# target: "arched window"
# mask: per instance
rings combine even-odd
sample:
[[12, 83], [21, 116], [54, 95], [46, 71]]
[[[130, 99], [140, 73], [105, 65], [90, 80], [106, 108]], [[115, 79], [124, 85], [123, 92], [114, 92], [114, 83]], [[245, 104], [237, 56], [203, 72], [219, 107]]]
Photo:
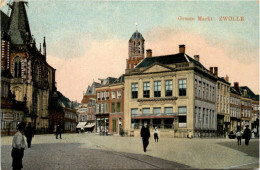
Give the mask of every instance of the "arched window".
[[34, 67], [34, 75], [33, 76], [35, 81], [38, 82], [40, 80], [39, 77], [40, 73], [39, 68], [39, 66], [37, 62]]
[[38, 107], [38, 101], [37, 94], [35, 91], [33, 94], [33, 114], [37, 115]]
[[21, 77], [21, 60], [19, 56], [16, 56], [14, 60], [14, 77]]
[[140, 55], [141, 51], [141, 42], [139, 40], [138, 45], [138, 52]]

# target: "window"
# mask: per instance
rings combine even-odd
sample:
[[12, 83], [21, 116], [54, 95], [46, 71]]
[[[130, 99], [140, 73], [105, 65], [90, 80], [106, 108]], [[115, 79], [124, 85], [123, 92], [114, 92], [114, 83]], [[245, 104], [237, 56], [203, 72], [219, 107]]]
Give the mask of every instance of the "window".
[[102, 93], [101, 91], [101, 96], [102, 100], [105, 100], [105, 95], [104, 90]]
[[97, 96], [98, 101], [101, 100], [100, 95], [100, 91], [99, 93], [98, 91]]
[[106, 99], [109, 99], [109, 91], [106, 91]]
[[159, 106], [158, 108], [154, 108], [154, 114], [160, 114], [161, 112], [161, 108]]
[[180, 80], [179, 81], [179, 96], [186, 96], [186, 79], [182, 79]]
[[104, 113], [104, 103], [102, 103], [101, 106], [101, 113]]
[[161, 97], [161, 82], [159, 81], [155, 81], [154, 84], [154, 97]]
[[33, 114], [37, 115], [38, 108], [38, 104], [37, 93], [34, 93], [33, 96]]
[[121, 103], [119, 102], [117, 102], [117, 107], [116, 112], [121, 112]]
[[134, 98], [138, 98], [138, 84], [137, 83], [133, 83], [132, 86], [132, 96], [133, 100]]
[[120, 99], [121, 99], [121, 93], [122, 91], [121, 90], [117, 90], [117, 98]]
[[143, 114], [150, 114], [150, 108], [143, 108], [142, 111]]
[[138, 109], [137, 108], [133, 108], [132, 110], [131, 108], [131, 115], [137, 115], [138, 113]]
[[111, 113], [115, 113], [115, 102], [112, 102], [111, 105]]
[[21, 77], [21, 62], [19, 57], [17, 56], [14, 61], [15, 68], [14, 69], [14, 77]]
[[184, 107], [178, 107], [178, 113], [179, 117], [178, 115], [179, 121], [179, 127], [186, 127], [187, 125], [187, 110], [186, 106]]
[[145, 82], [144, 84], [143, 82], [143, 97], [145, 98], [149, 98], [150, 96], [150, 83], [149, 82]]
[[117, 97], [115, 95], [115, 91], [112, 91], [112, 99], [115, 99]]
[[165, 107], [164, 109], [166, 114], [173, 113], [173, 108], [171, 107]]
[[165, 80], [165, 96], [172, 96], [172, 81], [171, 80], [167, 80], [166, 82]]

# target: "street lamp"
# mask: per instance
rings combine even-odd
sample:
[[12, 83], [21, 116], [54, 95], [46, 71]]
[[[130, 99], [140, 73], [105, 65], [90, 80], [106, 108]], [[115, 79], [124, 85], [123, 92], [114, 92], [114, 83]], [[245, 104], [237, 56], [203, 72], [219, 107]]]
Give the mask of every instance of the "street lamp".
[[201, 123], [202, 119], [201, 118], [199, 119], [200, 123], [200, 139], [201, 137], [202, 125]]

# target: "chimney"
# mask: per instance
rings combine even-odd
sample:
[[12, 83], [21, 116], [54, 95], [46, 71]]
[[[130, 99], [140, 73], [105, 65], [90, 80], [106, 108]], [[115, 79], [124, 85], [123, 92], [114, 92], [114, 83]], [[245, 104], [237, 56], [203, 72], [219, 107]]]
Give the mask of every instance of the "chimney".
[[234, 82], [234, 87], [237, 92], [241, 91], [239, 89], [239, 83], [238, 82]]
[[179, 53], [185, 53], [185, 45], [179, 45]]
[[225, 79], [228, 83], [229, 81], [229, 77], [230, 76], [226, 75]]
[[218, 67], [214, 67], [214, 73], [217, 77], [218, 75]]
[[210, 67], [210, 72], [213, 73], [213, 67]]
[[194, 55], [194, 59], [199, 62], [199, 55]]
[[152, 50], [151, 49], [147, 49], [146, 51], [146, 55], [147, 59], [148, 57], [152, 57]]

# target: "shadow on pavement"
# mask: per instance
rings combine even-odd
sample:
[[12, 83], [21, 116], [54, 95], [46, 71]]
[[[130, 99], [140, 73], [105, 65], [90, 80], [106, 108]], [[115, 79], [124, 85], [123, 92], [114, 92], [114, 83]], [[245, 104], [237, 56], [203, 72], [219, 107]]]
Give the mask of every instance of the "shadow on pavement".
[[243, 140], [241, 141], [241, 145], [237, 145], [237, 140], [235, 139], [230, 139], [230, 141], [226, 142], [221, 142], [216, 144], [218, 144], [232, 149], [237, 150], [246, 154], [249, 156], [259, 158], [259, 141], [257, 140], [250, 140], [249, 145], [247, 146], [245, 145], [245, 141]]

